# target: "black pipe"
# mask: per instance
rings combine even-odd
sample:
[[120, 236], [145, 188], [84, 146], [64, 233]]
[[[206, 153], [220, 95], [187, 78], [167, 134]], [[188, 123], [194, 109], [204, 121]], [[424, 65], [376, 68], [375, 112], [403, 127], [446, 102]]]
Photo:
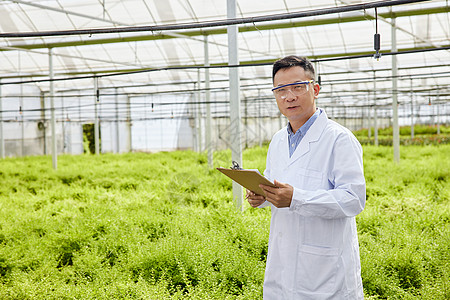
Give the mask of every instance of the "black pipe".
[[64, 36], [75, 35], [86, 35], [110, 33], [149, 32], [155, 32], [176, 30], [226, 26], [230, 25], [251, 24], [270, 21], [300, 18], [323, 15], [363, 10], [374, 8], [400, 5], [429, 1], [431, 0], [394, 0], [392, 1], [381, 1], [351, 5], [339, 7], [325, 8], [298, 12], [277, 14], [262, 16], [230, 19], [215, 21], [162, 25], [148, 26], [133, 26], [114, 28], [71, 30], [48, 31], [40, 32], [12, 33], [1, 33], [0, 37], [9, 38], [40, 37], [66, 35]]

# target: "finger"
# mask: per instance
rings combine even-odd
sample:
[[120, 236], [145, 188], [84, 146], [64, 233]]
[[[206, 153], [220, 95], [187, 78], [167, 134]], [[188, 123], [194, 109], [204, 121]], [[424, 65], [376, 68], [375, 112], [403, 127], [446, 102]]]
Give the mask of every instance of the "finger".
[[247, 198], [247, 199], [252, 200], [257, 200], [262, 201], [260, 200], [265, 200], [265, 197], [261, 195], [257, 195], [253, 193], [254, 194], [248, 197]]
[[251, 206], [253, 207], [257, 207], [261, 205], [264, 201], [258, 200], [250, 200], [248, 201]]
[[275, 191], [279, 188], [275, 188], [268, 186], [264, 185], [260, 185], [261, 189], [263, 189], [263, 190], [266, 194], [267, 196], [267, 193], [274, 194], [277, 192]]
[[280, 182], [276, 180], [274, 180], [274, 184], [278, 187], [284, 187], [289, 186], [287, 184]]

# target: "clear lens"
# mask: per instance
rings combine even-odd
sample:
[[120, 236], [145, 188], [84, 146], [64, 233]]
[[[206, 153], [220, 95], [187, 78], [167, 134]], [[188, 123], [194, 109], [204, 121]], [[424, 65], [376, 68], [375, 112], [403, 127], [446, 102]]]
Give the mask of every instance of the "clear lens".
[[309, 83], [312, 81], [309, 81], [305, 82], [301, 82], [289, 84], [272, 89], [274, 94], [276, 98], [283, 99], [287, 98], [289, 92], [293, 94], [295, 96], [300, 96], [308, 92], [309, 88]]

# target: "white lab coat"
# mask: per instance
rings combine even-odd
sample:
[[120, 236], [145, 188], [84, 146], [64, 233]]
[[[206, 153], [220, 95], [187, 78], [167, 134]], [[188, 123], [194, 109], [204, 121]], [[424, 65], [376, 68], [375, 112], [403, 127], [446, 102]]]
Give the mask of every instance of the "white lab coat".
[[[290, 208], [277, 208], [270, 203], [272, 212], [267, 261], [264, 283], [264, 299], [311, 299], [315, 300], [328, 299], [363, 299], [363, 292], [355, 216], [363, 210], [365, 205], [365, 181], [363, 173], [362, 147], [350, 131], [328, 118], [323, 110], [304, 137], [291, 157], [289, 157], [288, 135], [285, 127], [275, 134], [269, 146], [265, 176], [270, 179], [290, 184], [295, 188]], [[267, 201], [260, 207], [269, 205]]]

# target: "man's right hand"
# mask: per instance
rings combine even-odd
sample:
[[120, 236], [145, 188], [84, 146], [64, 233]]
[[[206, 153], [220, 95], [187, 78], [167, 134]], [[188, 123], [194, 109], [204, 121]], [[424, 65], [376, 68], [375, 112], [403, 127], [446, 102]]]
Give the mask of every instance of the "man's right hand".
[[246, 191], [246, 198], [249, 204], [254, 208], [259, 206], [265, 202], [265, 197], [260, 195], [258, 195], [251, 191], [247, 190]]

